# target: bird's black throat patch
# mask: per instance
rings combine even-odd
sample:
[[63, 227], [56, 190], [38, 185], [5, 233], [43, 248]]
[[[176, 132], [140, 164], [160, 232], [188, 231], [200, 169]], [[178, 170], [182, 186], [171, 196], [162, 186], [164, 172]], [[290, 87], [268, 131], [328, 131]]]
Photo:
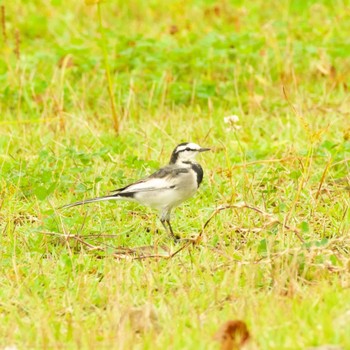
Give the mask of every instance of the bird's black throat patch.
[[196, 163], [192, 163], [191, 167], [193, 167], [191, 168], [195, 171], [197, 178], [197, 187], [199, 187], [203, 179], [203, 171], [202, 167], [198, 164]]

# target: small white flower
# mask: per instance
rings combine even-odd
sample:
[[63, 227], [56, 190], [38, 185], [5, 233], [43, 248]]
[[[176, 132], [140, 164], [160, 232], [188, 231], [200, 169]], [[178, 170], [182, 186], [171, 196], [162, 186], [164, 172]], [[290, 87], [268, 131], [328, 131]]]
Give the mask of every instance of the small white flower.
[[236, 115], [232, 115], [230, 116], [224, 117], [224, 122], [225, 124], [229, 124], [229, 128], [227, 128], [228, 132], [230, 130], [237, 130], [241, 129], [241, 126], [236, 124], [239, 122], [239, 117]]
[[232, 115], [230, 116], [224, 117], [224, 123], [227, 124], [235, 124], [239, 122], [239, 117], [236, 115]]

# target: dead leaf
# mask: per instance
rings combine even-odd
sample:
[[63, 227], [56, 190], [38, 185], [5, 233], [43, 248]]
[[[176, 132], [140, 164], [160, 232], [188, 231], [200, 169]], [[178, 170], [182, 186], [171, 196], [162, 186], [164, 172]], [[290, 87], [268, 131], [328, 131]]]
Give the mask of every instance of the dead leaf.
[[337, 71], [335, 67], [336, 66], [331, 65], [330, 70], [330, 75], [333, 80], [335, 80], [337, 76]]
[[179, 30], [179, 28], [175, 25], [171, 25], [169, 28], [169, 33], [172, 35], [176, 34]]
[[223, 325], [215, 335], [214, 338], [220, 342], [221, 342], [221, 350], [238, 350], [242, 349], [247, 343], [250, 339], [250, 334], [248, 330], [247, 326], [245, 322], [240, 320], [230, 320], [223, 324]]

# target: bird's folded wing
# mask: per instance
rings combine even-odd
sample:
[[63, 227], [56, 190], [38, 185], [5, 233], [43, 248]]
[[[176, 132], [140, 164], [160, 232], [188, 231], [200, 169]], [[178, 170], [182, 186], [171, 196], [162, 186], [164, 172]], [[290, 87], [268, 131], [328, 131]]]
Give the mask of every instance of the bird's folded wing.
[[144, 181], [132, 184], [125, 188], [117, 192], [120, 193], [143, 192], [156, 191], [160, 191], [169, 189], [174, 188], [175, 184], [174, 181], [169, 180], [165, 179], [153, 178], [152, 179], [148, 179]]
[[158, 171], [146, 178], [140, 180], [123, 188], [112, 191], [112, 193], [128, 193], [156, 191], [160, 191], [175, 188], [179, 180], [179, 175], [183, 173], [188, 173], [190, 169], [168, 166], [158, 170]]

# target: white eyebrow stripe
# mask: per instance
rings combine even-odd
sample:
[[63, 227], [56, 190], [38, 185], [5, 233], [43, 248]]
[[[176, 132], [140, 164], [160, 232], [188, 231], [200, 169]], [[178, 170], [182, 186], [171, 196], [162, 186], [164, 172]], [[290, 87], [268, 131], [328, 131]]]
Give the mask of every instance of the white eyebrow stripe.
[[177, 152], [185, 151], [188, 147], [189, 148], [194, 151], [198, 151], [201, 147], [198, 145], [194, 143], [189, 143], [185, 145], [183, 145], [177, 148]]

